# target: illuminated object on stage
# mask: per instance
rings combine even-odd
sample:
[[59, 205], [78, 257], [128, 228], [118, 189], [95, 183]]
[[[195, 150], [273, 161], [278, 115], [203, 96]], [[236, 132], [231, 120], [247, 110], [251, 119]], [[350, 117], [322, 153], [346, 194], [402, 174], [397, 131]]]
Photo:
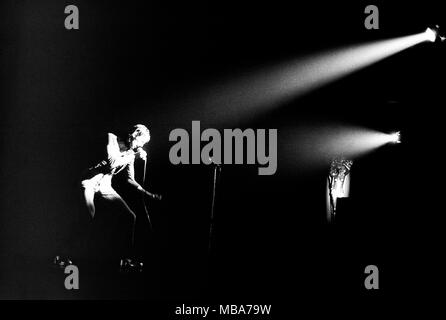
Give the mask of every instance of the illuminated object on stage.
[[353, 161], [341, 158], [334, 158], [331, 163], [328, 179], [328, 220], [331, 221], [335, 217], [336, 213], [336, 206], [338, 198], [345, 198], [349, 196], [350, 178], [350, 172]]

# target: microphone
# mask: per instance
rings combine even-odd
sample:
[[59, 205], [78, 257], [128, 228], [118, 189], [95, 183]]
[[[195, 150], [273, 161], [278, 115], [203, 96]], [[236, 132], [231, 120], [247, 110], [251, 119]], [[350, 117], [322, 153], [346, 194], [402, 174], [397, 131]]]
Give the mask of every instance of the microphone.
[[144, 157], [141, 157], [141, 154], [145, 155], [144, 159], [145, 161], [147, 157], [147, 153], [142, 147], [138, 147], [138, 149], [137, 147], [135, 153], [140, 155], [141, 159], [142, 158]]

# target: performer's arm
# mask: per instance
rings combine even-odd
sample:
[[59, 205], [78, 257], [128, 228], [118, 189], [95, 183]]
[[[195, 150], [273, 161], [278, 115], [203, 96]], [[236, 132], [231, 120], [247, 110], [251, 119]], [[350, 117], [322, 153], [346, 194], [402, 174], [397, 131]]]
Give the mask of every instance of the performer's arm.
[[119, 146], [117, 139], [117, 136], [111, 133], [108, 133], [107, 153], [108, 158], [110, 159], [114, 159], [118, 157], [120, 153]]
[[137, 191], [152, 198], [160, 200], [161, 199], [161, 195], [154, 194], [146, 190], [135, 180], [134, 169], [134, 161], [130, 162], [132, 163], [129, 163], [126, 169], [127, 179], [127, 183], [131, 186]]

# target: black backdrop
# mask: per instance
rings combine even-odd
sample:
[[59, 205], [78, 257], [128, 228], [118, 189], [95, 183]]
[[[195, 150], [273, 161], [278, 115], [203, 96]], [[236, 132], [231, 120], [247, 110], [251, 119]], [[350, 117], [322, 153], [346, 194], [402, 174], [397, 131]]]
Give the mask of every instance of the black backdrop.
[[[381, 294], [410, 293], [418, 285], [431, 284], [439, 275], [440, 209], [441, 192], [434, 182], [443, 180], [441, 158], [444, 54], [444, 46], [423, 44], [405, 51], [302, 98], [290, 101], [265, 114], [242, 120], [234, 119], [228, 127], [278, 128], [278, 170], [274, 176], [259, 176], [253, 166], [223, 166], [216, 208], [216, 257], [210, 264], [206, 252], [213, 169], [203, 165], [173, 167], [168, 160], [168, 133], [179, 126], [190, 130], [192, 120], [210, 119], [202, 127], [222, 127], [200, 103], [200, 92], [206, 92], [207, 85], [262, 66], [333, 47], [420, 32], [428, 23], [444, 23], [441, 7], [423, 1], [416, 4], [377, 2], [380, 12], [380, 29], [369, 31], [363, 27], [365, 2], [352, 3], [290, 2], [185, 1], [181, 3], [154, 1], [73, 1], [80, 8], [80, 31], [66, 31], [63, 26], [65, 1], [3, 1], [1, 13], [1, 193], [0, 296], [4, 298], [66, 298], [89, 297], [89, 291], [79, 295], [66, 293], [47, 265], [71, 229], [80, 210], [76, 185], [80, 172], [91, 163], [103, 134], [113, 132], [133, 123], [146, 123], [153, 133], [149, 149], [148, 187], [165, 195], [163, 204], [150, 204], [158, 241], [158, 250], [146, 253], [158, 267], [154, 274], [138, 283], [136, 297], [158, 297], [176, 299], [212, 297], [273, 298], [287, 291], [321, 294], [342, 292], [354, 295], [363, 292], [363, 271], [366, 264], [380, 265], [383, 280]], [[325, 168], [310, 170], [293, 163], [288, 141], [281, 140], [281, 128], [297, 126], [316, 120], [353, 124], [385, 131], [402, 129], [404, 143], [397, 146], [385, 146], [357, 160], [352, 173], [352, 196], [347, 206], [355, 222], [344, 229], [325, 224]], [[107, 284], [94, 297], [122, 297], [122, 291]]]

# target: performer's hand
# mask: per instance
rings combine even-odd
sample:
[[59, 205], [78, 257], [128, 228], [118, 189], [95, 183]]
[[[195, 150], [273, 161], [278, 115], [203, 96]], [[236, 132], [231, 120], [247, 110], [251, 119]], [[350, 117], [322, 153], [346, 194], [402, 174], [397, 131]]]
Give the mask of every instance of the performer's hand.
[[153, 199], [161, 201], [162, 199], [162, 195], [158, 194], [153, 194]]
[[157, 200], [162, 200], [162, 195], [150, 193], [151, 192], [146, 191], [146, 195], [152, 199]]
[[137, 156], [141, 159], [145, 161], [147, 158], [147, 152], [141, 148], [139, 148], [137, 154]]

